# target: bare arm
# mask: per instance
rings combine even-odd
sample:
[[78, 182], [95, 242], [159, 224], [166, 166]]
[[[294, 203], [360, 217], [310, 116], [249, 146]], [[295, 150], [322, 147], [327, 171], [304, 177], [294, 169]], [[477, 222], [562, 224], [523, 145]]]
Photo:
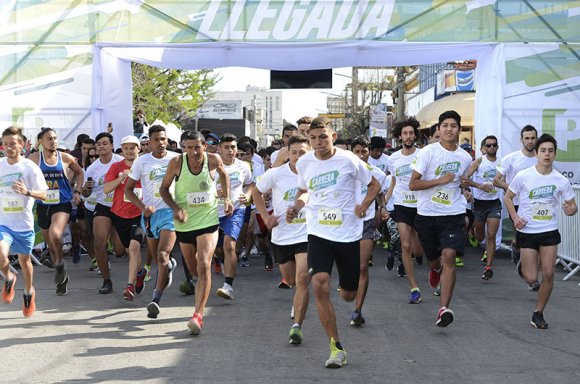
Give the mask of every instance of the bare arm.
[[220, 177], [220, 184], [222, 188], [222, 193], [224, 201], [224, 213], [229, 216], [233, 213], [233, 205], [229, 196], [230, 192], [230, 181], [229, 176], [226, 171], [224, 167], [223, 162], [218, 155], [208, 153], [208, 161], [210, 169], [215, 169], [218, 173]]
[[169, 190], [170, 187], [178, 173], [181, 167], [182, 157], [178, 156], [173, 158], [169, 163], [166, 173], [162, 181], [159, 191], [160, 195], [163, 200], [173, 211], [175, 216], [179, 210], [180, 212], [180, 207], [176, 204]]
[[364, 217], [368, 208], [374, 201], [380, 191], [381, 187], [379, 182], [373, 176], [368, 186], [367, 193], [360, 205], [355, 206], [355, 214], [360, 218]]
[[275, 163], [270, 167], [274, 168], [279, 167], [283, 165], [287, 162], [288, 158], [288, 148], [286, 147], [282, 147], [284, 148], [281, 148], [276, 158], [276, 159]]
[[425, 190], [437, 186], [446, 184], [450, 182], [455, 178], [455, 174], [449, 173], [444, 175], [439, 178], [431, 180], [421, 180], [422, 175], [416, 171], [413, 171], [409, 184], [409, 188], [414, 191], [419, 190]]
[[505, 181], [505, 175], [502, 175], [501, 172], [497, 171], [496, 175], [493, 180], [493, 185], [497, 187], [501, 188], [505, 191], [507, 191], [509, 186]]
[[286, 220], [289, 224], [296, 217], [298, 213], [307, 203], [309, 199], [309, 193], [305, 190], [299, 188], [294, 204], [287, 209], [286, 216]]
[[522, 229], [527, 223], [527, 221], [518, 216], [513, 201], [513, 199], [515, 196], [514, 192], [508, 189], [504, 196], [504, 204], [514, 224], [514, 227], [518, 230]]
[[134, 188], [136, 187], [137, 182], [130, 177], [129, 176], [126, 184], [125, 187], [125, 196], [128, 200], [142, 211], [144, 212], [146, 209], [145, 205], [143, 203], [134, 192]]
[[21, 194], [25, 196], [29, 196], [35, 198], [35, 199], [44, 200], [46, 199], [46, 190], [32, 190], [30, 189], [26, 186], [24, 184], [21, 180], [16, 180], [13, 185], [12, 188], [16, 193]]

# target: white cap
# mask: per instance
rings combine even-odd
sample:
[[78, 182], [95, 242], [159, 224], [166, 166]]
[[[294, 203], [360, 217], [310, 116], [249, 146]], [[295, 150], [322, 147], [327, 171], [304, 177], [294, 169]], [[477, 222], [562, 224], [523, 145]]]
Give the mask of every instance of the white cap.
[[124, 144], [134, 144], [140, 147], [140, 143], [136, 136], [132, 135], [128, 135], [128, 136], [123, 137], [121, 141], [121, 146]]

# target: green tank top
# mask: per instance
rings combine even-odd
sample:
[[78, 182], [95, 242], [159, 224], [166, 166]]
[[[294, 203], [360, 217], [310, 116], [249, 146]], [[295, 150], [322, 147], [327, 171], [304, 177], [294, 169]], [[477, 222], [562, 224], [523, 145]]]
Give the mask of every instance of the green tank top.
[[207, 153], [204, 153], [204, 162], [201, 171], [196, 176], [191, 172], [188, 165], [188, 159], [187, 154], [182, 154], [182, 165], [180, 174], [175, 183], [175, 200], [177, 205], [186, 211], [187, 215], [187, 220], [183, 223], [175, 221], [175, 230], [181, 232], [186, 232], [203, 229], [213, 226], [218, 225], [219, 221], [218, 217], [216, 184], [212, 178], [209, 169]]

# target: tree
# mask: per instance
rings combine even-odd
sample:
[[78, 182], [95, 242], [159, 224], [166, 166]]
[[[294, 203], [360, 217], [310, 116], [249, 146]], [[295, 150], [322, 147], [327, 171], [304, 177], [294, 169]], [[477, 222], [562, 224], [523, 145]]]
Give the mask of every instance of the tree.
[[151, 122], [157, 119], [167, 122], [172, 122], [180, 126], [195, 116], [197, 110], [209, 99], [213, 96], [213, 88], [219, 80], [218, 75], [212, 70], [201, 70], [197, 71], [181, 70], [159, 68], [132, 62], [133, 96], [133, 105], [136, 110], [140, 109], [144, 111], [147, 121]]

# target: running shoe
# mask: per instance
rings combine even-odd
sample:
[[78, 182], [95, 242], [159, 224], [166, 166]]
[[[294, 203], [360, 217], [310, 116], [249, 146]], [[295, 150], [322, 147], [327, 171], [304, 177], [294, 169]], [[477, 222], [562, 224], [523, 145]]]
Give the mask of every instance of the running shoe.
[[187, 324], [189, 331], [190, 335], [196, 336], [200, 334], [203, 326], [203, 320], [201, 315], [197, 313], [194, 313], [193, 317], [189, 320]]
[[289, 343], [294, 345], [298, 345], [302, 343], [303, 337], [303, 335], [300, 327], [298, 326], [292, 326], [292, 327], [289, 334]]
[[433, 295], [436, 296], [440, 296], [441, 294], [441, 288], [440, 286], [436, 286], [438, 287], [434, 290]]
[[536, 312], [533, 312], [532, 319], [530, 324], [534, 327], [538, 329], [547, 329], [548, 327], [548, 323], [544, 320], [542, 312]]
[[479, 244], [476, 237], [474, 235], [470, 234], [469, 233], [468, 241], [469, 239], [469, 244], [474, 248], [478, 247]]
[[89, 267], [89, 271], [99, 271], [99, 269], [98, 264], [96, 259], [92, 259], [91, 262], [91, 266]]
[[363, 318], [362, 313], [360, 310], [356, 310], [352, 313], [350, 325], [352, 326], [361, 327], [364, 323], [365, 325], [366, 321], [364, 317]]
[[195, 295], [195, 285], [193, 281], [194, 280], [188, 279], [190, 280], [185, 280], [181, 282], [179, 289], [179, 291], [183, 293], [186, 297], [187, 296]]
[[146, 270], [146, 275], [144, 279], [144, 282], [146, 282], [150, 281], [152, 277], [151, 272], [151, 265], [144, 265], [144, 269]]
[[2, 291], [2, 299], [5, 303], [9, 304], [13, 301], [15, 294], [15, 285], [17, 278], [16, 274], [12, 274], [12, 278], [9, 280], [5, 280], [4, 287]]
[[411, 304], [419, 304], [422, 300], [421, 294], [419, 289], [417, 288], [411, 290], [409, 299], [408, 303]]
[[23, 306], [22, 310], [25, 317], [29, 317], [33, 315], [35, 311], [36, 308], [35, 303], [35, 292], [33, 289], [31, 295], [23, 294]]
[[486, 264], [487, 258], [487, 253], [485, 250], [482, 256], [481, 261], [484, 264]]
[[160, 313], [160, 309], [159, 304], [153, 301], [149, 303], [147, 307], [147, 317], [152, 319], [156, 319], [157, 318], [159, 313]]
[[528, 289], [530, 291], [538, 291], [540, 287], [540, 283], [538, 281], [532, 282], [534, 283], [529, 284]]
[[385, 266], [386, 270], [391, 271], [394, 267], [395, 259], [391, 252], [389, 253], [386, 264]]
[[138, 295], [139, 294], [144, 290], [145, 283], [145, 279], [147, 274], [147, 271], [143, 268], [142, 268], [137, 275], [135, 287], [135, 291]]
[[70, 281], [70, 279], [68, 275], [67, 274], [64, 280], [61, 284], [57, 284], [56, 290], [56, 294], [60, 296], [63, 296], [68, 294], [68, 285]]
[[123, 295], [125, 300], [129, 301], [133, 301], [136, 295], [136, 291], [135, 287], [131, 284], [128, 284], [124, 291]]
[[401, 262], [398, 266], [397, 271], [397, 276], [400, 277], [406, 277], [406, 274], [404, 266]]
[[217, 293], [217, 295], [225, 299], [232, 300], [233, 300], [233, 288], [230, 284], [226, 283], [224, 283], [223, 287], [218, 289], [216, 293]]
[[167, 282], [165, 286], [165, 289], [169, 288], [172, 284], [173, 277], [173, 273], [177, 265], [177, 261], [172, 257], [170, 257], [168, 267], [168, 273]]
[[335, 342], [333, 338], [331, 338], [330, 345], [330, 355], [328, 360], [326, 361], [325, 366], [327, 368], [341, 368], [342, 366], [347, 364], [347, 354], [345, 350], [338, 349]]
[[439, 285], [441, 273], [441, 266], [438, 270], [434, 268], [430, 267], [429, 274], [429, 283], [431, 287], [431, 288], [435, 288]]
[[218, 258], [214, 257], [213, 268], [215, 274], [218, 275], [222, 273], [221, 263], [220, 262]]
[[440, 327], [446, 327], [452, 323], [454, 319], [454, 315], [453, 311], [444, 306], [439, 309], [438, 314], [436, 325]]
[[264, 255], [265, 259], [265, 270], [270, 271], [274, 270], [273, 269], [273, 266], [274, 264], [272, 256], [269, 254], [267, 253]]
[[49, 253], [47, 253], [47, 254], [41, 261], [41, 263], [49, 268], [53, 269], [54, 268], [54, 264]]
[[58, 264], [55, 264], [55, 273], [54, 282], [55, 284], [59, 284], [63, 282], [66, 276], [65, 265], [64, 261], [60, 261], [62, 262]]
[[77, 264], [80, 262], [81, 258], [81, 248], [80, 244], [75, 244], [73, 245], [72, 254], [72, 260], [73, 264]]
[[244, 256], [240, 257], [240, 266], [243, 267], [250, 267], [250, 265], [249, 258], [247, 256]]
[[292, 286], [287, 283], [283, 278], [282, 281], [279, 283], [278, 288], [283, 289], [292, 289]]
[[460, 268], [464, 267], [464, 265], [462, 257], [457, 256], [455, 259], [455, 263], [456, 267], [460, 267]]
[[111, 280], [109, 278], [108, 280], [104, 280], [102, 286], [99, 290], [99, 294], [109, 294], [113, 292], [113, 285]]
[[484, 280], [490, 280], [493, 276], [493, 272], [491, 268], [492, 267], [486, 266], [483, 274], [481, 278]]

